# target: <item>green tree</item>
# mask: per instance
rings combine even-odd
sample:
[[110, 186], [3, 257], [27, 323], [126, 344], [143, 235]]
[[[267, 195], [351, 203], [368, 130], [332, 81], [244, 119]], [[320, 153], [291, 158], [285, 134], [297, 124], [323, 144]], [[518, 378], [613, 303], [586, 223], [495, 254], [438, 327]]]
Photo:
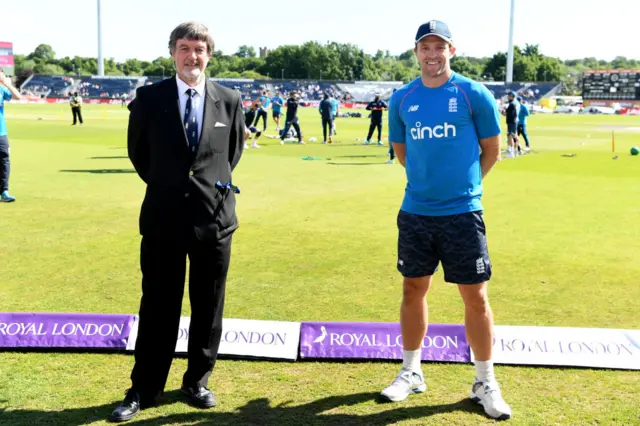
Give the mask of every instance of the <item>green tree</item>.
[[490, 76], [493, 80], [498, 81], [504, 81], [506, 77], [506, 63], [507, 57], [504, 52], [498, 52], [491, 57], [487, 62], [483, 70], [483, 75]]
[[216, 77], [221, 78], [242, 78], [242, 76], [239, 72], [233, 71], [225, 71], [216, 76]]
[[37, 74], [52, 75], [64, 75], [65, 73], [64, 69], [58, 65], [52, 64], [43, 63], [39, 63], [33, 68], [33, 72]]
[[[406, 83], [420, 75], [420, 67], [411, 48], [394, 57], [389, 51], [378, 50], [374, 55], [365, 54], [362, 49], [352, 44], [329, 42], [323, 45], [313, 40], [300, 45], [285, 45], [274, 49], [266, 59], [255, 57], [255, 50], [249, 45], [240, 46], [236, 54], [228, 55], [215, 50], [206, 70], [208, 76], [232, 78], [266, 78], [344, 80], [400, 80]], [[579, 92], [584, 69], [627, 69], [640, 67], [639, 61], [621, 56], [610, 62], [591, 57], [564, 61], [544, 56], [537, 44], [525, 44], [523, 50], [518, 46], [514, 46], [514, 81], [547, 81], [562, 82], [567, 93]], [[41, 44], [29, 55], [14, 55], [15, 71], [24, 81], [31, 73], [62, 74], [80, 76], [97, 74], [97, 58], [81, 57], [55, 59], [55, 53], [50, 45]], [[451, 61], [453, 71], [477, 80], [504, 81], [506, 73], [506, 52], [498, 52], [487, 58], [455, 56]], [[150, 62], [131, 59], [118, 63], [112, 58], [105, 60], [105, 71], [107, 75], [120, 75], [171, 76], [175, 71], [172, 57], [159, 57]]]
[[55, 53], [50, 45], [46, 44], [39, 44], [36, 48], [28, 57], [28, 59], [41, 60], [46, 62], [55, 59]]
[[129, 59], [122, 63], [120, 68], [124, 74], [133, 76], [142, 74], [143, 67], [141, 62], [136, 59]]
[[537, 77], [537, 72], [539, 65], [539, 59], [534, 56], [520, 56], [516, 59], [514, 59], [514, 72], [513, 79], [514, 81], [527, 82], [536, 81]]
[[256, 57], [256, 53], [254, 47], [245, 45], [243, 45], [238, 48], [238, 51], [233, 55], [242, 58], [249, 58]]
[[257, 72], [252, 70], [247, 70], [249, 71], [246, 71], [241, 74], [242, 78], [253, 79], [264, 79], [267, 77]]
[[481, 75], [483, 70], [480, 64], [471, 62], [467, 57], [454, 56], [451, 60], [451, 66], [452, 70], [460, 74], [470, 78], [478, 80], [481, 79]]
[[266, 74], [273, 78], [285, 78], [289, 79], [294, 78], [304, 78], [306, 74], [304, 67], [306, 61], [302, 61], [300, 53], [300, 46], [290, 45], [284, 45], [277, 48], [270, 52], [261, 71], [262, 74]]
[[541, 57], [539, 47], [539, 45], [535, 45], [525, 44], [525, 47], [522, 53], [525, 56], [533, 58], [539, 58]]
[[558, 59], [545, 57], [540, 63], [537, 69], [537, 77], [536, 81], [550, 81], [555, 82], [564, 81], [567, 74], [566, 66]]

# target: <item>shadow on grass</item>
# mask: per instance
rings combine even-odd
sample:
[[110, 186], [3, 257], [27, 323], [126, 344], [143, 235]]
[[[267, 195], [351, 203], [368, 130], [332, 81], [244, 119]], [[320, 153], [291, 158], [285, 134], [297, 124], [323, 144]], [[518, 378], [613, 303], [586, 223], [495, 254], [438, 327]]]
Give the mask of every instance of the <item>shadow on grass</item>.
[[73, 173], [82, 173], [103, 174], [115, 174], [132, 173], [136, 173], [134, 169], [75, 169], [71, 170], [60, 170], [60, 172]]
[[326, 164], [336, 166], [358, 166], [377, 165], [383, 165], [386, 163], [382, 162], [329, 162]]
[[368, 145], [365, 145], [364, 142], [350, 142], [344, 143], [337, 141], [332, 144], [327, 146], [334, 147], [350, 147], [354, 146], [371, 147], [376, 148], [374, 147], [383, 148], [389, 148], [388, 143], [384, 143], [383, 145], [377, 145], [377, 143], [372, 143]]
[[381, 155], [377, 155], [373, 154], [375, 155], [346, 155], [336, 156], [333, 158], [374, 158], [372, 157], [378, 158], [382, 158], [387, 157], [387, 155], [379, 154]]
[[130, 157], [126, 156], [98, 156], [94, 157], [90, 157], [89, 159], [127, 159]]
[[[141, 420], [133, 419], [125, 424], [140, 426], [157, 426], [187, 423], [193, 425], [305, 425], [317, 424], [342, 426], [355, 424], [370, 425], [384, 425], [396, 423], [400, 421], [423, 418], [443, 413], [460, 412], [474, 413], [484, 416], [482, 408], [468, 399], [449, 404], [412, 407], [398, 407], [377, 413], [365, 414], [325, 413], [339, 408], [379, 400], [379, 393], [360, 393], [350, 395], [332, 396], [301, 405], [292, 405], [294, 401], [288, 401], [277, 406], [272, 406], [268, 398], [260, 398], [251, 400], [234, 412], [219, 412], [216, 408], [194, 412], [170, 414], [164, 416]], [[106, 419], [120, 401], [110, 404], [74, 409], [46, 411], [32, 410], [4, 410], [0, 407], [0, 423], [5, 426], [30, 425], [45, 420], [48, 425], [78, 426]], [[165, 393], [160, 406], [182, 402], [183, 398], [178, 390]], [[152, 410], [159, 410], [151, 407], [145, 413]]]

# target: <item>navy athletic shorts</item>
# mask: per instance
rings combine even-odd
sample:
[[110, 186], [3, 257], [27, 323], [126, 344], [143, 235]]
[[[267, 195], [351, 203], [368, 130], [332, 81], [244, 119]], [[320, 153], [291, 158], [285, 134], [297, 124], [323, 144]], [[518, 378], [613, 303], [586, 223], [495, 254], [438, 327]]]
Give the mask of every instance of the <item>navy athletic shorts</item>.
[[256, 127], [254, 126], [249, 126], [248, 128], [251, 133], [256, 135], [257, 137], [261, 136], [262, 131]]
[[517, 124], [515, 123], [507, 123], [507, 128], [508, 134], [516, 135], [517, 133]]
[[281, 112], [279, 111], [273, 111], [272, 109], [272, 116], [273, 118], [277, 118], [281, 116]]
[[397, 220], [399, 232], [398, 245], [398, 259], [397, 268], [404, 277], [415, 278], [432, 275], [437, 271], [439, 263], [443, 264], [445, 282], [460, 284], [478, 284], [489, 280], [491, 276], [491, 264], [487, 246], [486, 231], [482, 211], [444, 216], [423, 216], [400, 211]]

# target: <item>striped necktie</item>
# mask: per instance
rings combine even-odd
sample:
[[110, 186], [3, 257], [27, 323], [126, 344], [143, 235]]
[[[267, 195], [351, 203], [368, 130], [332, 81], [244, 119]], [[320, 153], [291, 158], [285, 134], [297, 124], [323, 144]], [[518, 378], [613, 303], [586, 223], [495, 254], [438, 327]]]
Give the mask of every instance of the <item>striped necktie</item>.
[[185, 92], [188, 95], [188, 99], [186, 105], [184, 117], [184, 122], [185, 130], [187, 137], [190, 151], [195, 155], [198, 145], [198, 123], [196, 111], [193, 107], [192, 99], [197, 92], [193, 89], [189, 89]]

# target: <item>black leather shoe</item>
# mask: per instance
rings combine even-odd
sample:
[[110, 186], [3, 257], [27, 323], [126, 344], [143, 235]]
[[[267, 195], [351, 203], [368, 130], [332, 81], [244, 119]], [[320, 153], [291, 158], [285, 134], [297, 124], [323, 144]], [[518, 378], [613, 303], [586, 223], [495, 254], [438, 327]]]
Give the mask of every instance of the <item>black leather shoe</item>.
[[126, 395], [123, 401], [111, 414], [109, 418], [110, 422], [122, 422], [127, 421], [133, 418], [138, 414], [141, 409], [141, 401], [140, 394], [133, 389], [129, 389], [126, 393]]
[[181, 390], [190, 400], [194, 405], [200, 408], [210, 408], [216, 406], [216, 400], [214, 395], [212, 391], [205, 387], [199, 385], [187, 386], [183, 384]]

